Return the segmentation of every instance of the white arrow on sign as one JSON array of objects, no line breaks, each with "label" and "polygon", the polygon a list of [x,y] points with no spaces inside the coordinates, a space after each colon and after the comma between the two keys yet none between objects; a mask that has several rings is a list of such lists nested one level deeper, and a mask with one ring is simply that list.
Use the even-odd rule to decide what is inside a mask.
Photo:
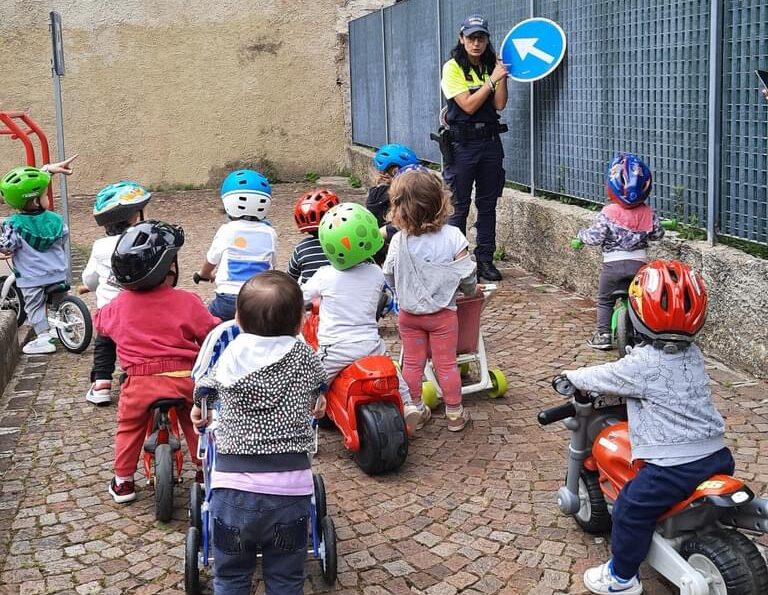
[{"label": "white arrow on sign", "polygon": [[548,64],[554,63],[555,57],[535,47],[538,38],[517,38],[511,39],[520,57],[524,61],[528,54],[540,59]]}]

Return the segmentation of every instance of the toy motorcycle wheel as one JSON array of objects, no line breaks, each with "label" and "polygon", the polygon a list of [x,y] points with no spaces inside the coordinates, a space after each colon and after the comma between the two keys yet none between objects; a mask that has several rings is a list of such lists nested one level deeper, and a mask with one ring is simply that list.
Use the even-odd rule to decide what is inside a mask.
[{"label": "toy motorcycle wheel", "polygon": [[199,595],[201,591],[200,588],[199,559],[198,554],[200,539],[200,533],[196,527],[189,527],[186,535],[184,577],[185,591],[187,595]]},{"label": "toy motorcycle wheel", "polygon": [[[0,309],[6,310],[10,310],[14,312],[17,320],[17,326],[19,327],[26,321],[26,313],[24,309],[24,300],[20,290],[15,283],[12,283],[4,300],[0,305]],[[0,276],[0,287],[2,287],[7,279],[7,276]]]},{"label": "toy motorcycle wheel", "polygon": [[[754,576],[752,566],[756,566],[752,548],[762,558],[756,547],[750,542],[751,548],[742,542],[740,548],[733,546],[736,544],[735,531],[717,530],[701,535],[696,535],[683,543],[680,553],[696,571],[703,575],[709,584],[711,595],[755,595],[766,592],[765,575]],[[749,550],[749,561],[741,552]],[[766,563],[762,560],[762,571]],[[757,583],[761,577],[764,582]]]},{"label": "toy motorcycle wheel", "polygon": [[196,482],[190,487],[189,521],[190,527],[195,527],[200,533],[202,530],[202,504],[204,496],[202,488]]},{"label": "toy motorcycle wheel", "polygon": [[404,419],[396,405],[391,402],[372,402],[359,407],[357,411],[357,421],[360,440],[360,450],[354,454],[355,461],[362,470],[370,475],[381,473],[399,468],[405,460],[408,452],[408,441]]},{"label": "toy motorcycle wheel", "polygon": [[629,313],[627,307],[622,307],[617,314],[616,335],[616,340],[619,358],[623,358],[627,353],[627,347],[631,347],[634,346],[634,331],[629,317]]},{"label": "toy motorcycle wheel", "polygon": [[155,507],[156,519],[162,522],[167,522],[171,520],[173,509],[173,485],[174,481],[173,462],[173,457],[170,445],[166,444],[161,444],[157,446],[154,454],[155,462]]},{"label": "toy motorcycle wheel", "polygon": [[578,489],[580,504],[579,510],[574,514],[574,518],[579,526],[586,532],[592,534],[601,534],[609,532],[612,526],[611,517],[604,497],[600,488],[598,476],[596,472],[582,468],[579,475]]},{"label": "toy motorcycle wheel", "polygon": [[57,318],[65,327],[56,329],[57,334],[63,346],[72,353],[81,353],[87,348],[91,341],[93,333],[92,319],[86,304],[80,299],[74,296],[66,296],[61,300],[57,312]]},{"label": "toy motorcycle wheel", "polygon": [[320,558],[323,579],[326,584],[330,586],[336,582],[337,574],[337,553],[335,528],[332,519],[327,516],[322,519],[320,524],[321,528],[322,550]]}]

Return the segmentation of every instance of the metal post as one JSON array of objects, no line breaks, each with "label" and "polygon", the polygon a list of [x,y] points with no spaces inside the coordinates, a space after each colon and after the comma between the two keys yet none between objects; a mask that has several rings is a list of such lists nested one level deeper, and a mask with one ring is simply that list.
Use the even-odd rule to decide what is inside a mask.
[{"label": "metal post", "polygon": [[[441,10],[442,4],[441,0],[436,0],[437,10],[437,39],[438,61],[439,66],[441,69],[443,63],[442,46],[441,33],[442,35],[442,29],[441,25],[442,21],[442,12]],[[438,78],[437,112],[438,116],[438,126],[439,128],[440,113],[442,109],[442,90],[441,83],[442,71],[440,71],[440,75]],[[441,172],[444,168],[444,159],[441,150],[440,155],[440,164]]]},{"label": "metal post", "polygon": [[[535,170],[536,162],[535,123],[535,109],[534,82],[530,82],[530,87],[529,127],[530,133],[529,155],[530,169],[530,192],[531,196],[535,196]],[[530,0],[530,16],[532,19],[535,15],[535,0]]]},{"label": "metal post", "polygon": [[384,102],[384,116],[385,138],[387,145],[390,141],[388,117],[388,96],[387,73],[386,46],[384,15],[384,7],[380,11],[381,32],[382,38],[382,46],[383,80]]},{"label": "metal post", "polygon": [[707,192],[707,241],[712,246],[716,241],[715,230],[716,212],[719,202],[721,171],[721,139],[722,71],[722,45],[723,11],[722,0],[710,0],[710,32],[709,77],[708,144]]},{"label": "metal post", "polygon": [[[49,25],[51,33],[52,49],[52,56],[51,65],[56,125],[57,153],[59,161],[63,161],[65,157],[62,96],[61,87],[61,76],[64,75],[63,44],[61,32],[61,18],[58,12],[52,11],[50,15],[50,21]],[[69,230],[70,224],[68,205],[67,180],[66,175],[60,175],[60,194],[62,215]],[[69,236],[65,240],[65,249],[67,257],[67,266],[66,277],[67,283],[71,283],[72,277],[71,246]]]}]

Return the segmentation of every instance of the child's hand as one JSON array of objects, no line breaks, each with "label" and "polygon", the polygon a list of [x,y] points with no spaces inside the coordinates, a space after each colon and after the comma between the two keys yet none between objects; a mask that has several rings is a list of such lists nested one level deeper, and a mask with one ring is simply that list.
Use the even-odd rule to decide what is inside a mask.
[{"label": "child's hand", "polygon": [[79,285],[76,291],[77,295],[82,295],[90,292],[90,290],[87,286],[83,285]]},{"label": "child's hand", "polygon": [[202,411],[200,407],[196,405],[191,408],[190,419],[193,425],[197,428],[204,428],[209,423],[209,419],[203,419],[202,415]]},{"label": "child's hand", "polygon": [[63,161],[54,163],[50,163],[47,167],[47,171],[52,174],[59,174],[70,175],[74,172],[70,164],[79,156],[76,154],[71,157]]},{"label": "child's hand", "polygon": [[312,413],[315,418],[318,419],[322,418],[325,415],[327,402],[325,396],[321,394],[317,397]]}]

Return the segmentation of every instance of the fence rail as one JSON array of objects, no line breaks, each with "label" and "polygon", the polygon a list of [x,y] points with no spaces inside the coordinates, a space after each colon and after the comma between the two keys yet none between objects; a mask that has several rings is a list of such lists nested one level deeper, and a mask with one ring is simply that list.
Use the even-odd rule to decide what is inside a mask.
[{"label": "fence rail", "polygon": [[501,118],[511,129],[503,138],[507,179],[534,189],[603,203],[603,168],[616,151],[627,150],[642,156],[654,173],[653,204],[660,213],[706,229],[711,240],[718,234],[768,244],[767,135],[768,104],[760,95],[755,69],[768,69],[768,4],[763,0],[720,1],[678,0],[642,0],[610,2],[593,0],[533,0],[527,3],[498,0],[408,0],[349,22],[353,142],[375,147],[390,142],[402,142],[414,148],[421,158],[439,163],[439,150],[428,134],[436,129],[443,100],[439,86],[440,67],[457,41],[458,24],[469,14],[481,13],[489,19],[495,45],[514,24],[531,16],[547,17],[561,24],[568,38],[568,53],[559,68],[550,76],[531,85],[509,81],[509,100]]}]

